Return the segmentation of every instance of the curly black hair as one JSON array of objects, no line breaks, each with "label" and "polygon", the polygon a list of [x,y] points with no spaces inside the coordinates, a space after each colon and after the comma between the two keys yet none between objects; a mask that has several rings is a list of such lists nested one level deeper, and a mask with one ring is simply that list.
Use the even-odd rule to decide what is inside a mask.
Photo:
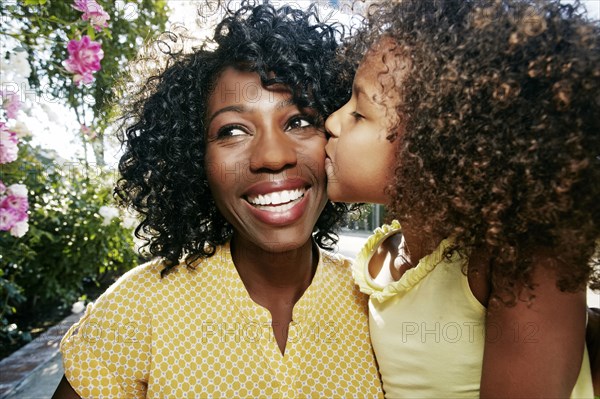
[{"label": "curly black hair", "polygon": [[[183,256],[189,268],[197,257],[209,257],[214,254],[216,245],[225,243],[232,235],[232,228],[218,210],[209,190],[205,165],[206,110],[208,101],[220,73],[229,66],[258,73],[265,87],[282,84],[291,89],[293,102],[301,108],[308,107],[316,110],[323,120],[350,96],[350,82],[347,78],[349,66],[335,61],[335,55],[345,30],[338,24],[321,22],[316,6],[311,6],[306,12],[286,5],[278,9],[267,3],[257,5],[244,0],[235,11],[222,5],[225,17],[216,27],[213,38],[189,53],[171,50],[180,35],[171,34],[156,46],[168,59],[165,67],[145,81],[126,107],[123,116],[125,123],[119,137],[124,146],[124,153],[119,163],[120,178],[115,189],[116,198],[142,215],[142,220],[135,232],[138,237],[146,240],[146,246],[151,255],[163,258],[166,262],[163,274],[178,264]],[[347,211],[345,205],[328,202],[315,227],[314,239],[321,248],[328,248],[337,242],[335,231]]]},{"label": "curly black hair", "polygon": [[392,199],[391,213],[401,221],[418,215],[425,233],[444,237],[455,236],[458,250],[483,249],[491,254],[491,282],[499,297],[514,299],[522,288],[531,289],[532,251],[549,249],[560,261],[555,263],[558,289],[569,291],[581,290],[588,281],[594,289],[600,288],[599,244],[600,232],[600,28],[598,22],[588,19],[580,4],[562,4],[558,1],[486,0],[404,0],[371,5],[363,27],[346,49],[346,55],[358,60],[383,36],[391,37],[397,45],[397,55],[409,59],[409,70],[392,71],[401,100],[396,109],[400,121],[390,132],[390,141],[398,136],[395,178],[387,191]]}]

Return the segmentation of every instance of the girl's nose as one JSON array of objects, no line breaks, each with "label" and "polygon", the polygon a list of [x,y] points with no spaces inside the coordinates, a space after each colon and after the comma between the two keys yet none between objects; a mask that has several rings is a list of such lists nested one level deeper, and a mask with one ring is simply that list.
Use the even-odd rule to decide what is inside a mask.
[{"label": "girl's nose", "polygon": [[340,111],[343,109],[339,109],[332,114],[326,119],[325,124],[325,128],[328,134],[333,138],[339,138],[341,128],[340,117]]}]

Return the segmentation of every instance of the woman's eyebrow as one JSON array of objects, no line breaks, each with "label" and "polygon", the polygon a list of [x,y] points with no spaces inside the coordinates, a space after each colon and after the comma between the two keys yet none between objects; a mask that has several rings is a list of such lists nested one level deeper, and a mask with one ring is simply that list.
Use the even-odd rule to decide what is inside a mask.
[{"label": "woman's eyebrow", "polygon": [[[232,106],[227,106],[220,109],[214,112],[210,117],[207,124],[208,125],[219,115],[223,113],[230,112],[241,113],[252,112],[254,109],[254,107],[249,108],[242,105],[230,105]],[[286,100],[280,101],[275,106],[277,110],[280,110],[287,107],[292,106],[296,106],[295,102],[291,98]]]},{"label": "woman's eyebrow", "polygon": [[278,102],[276,106],[276,109],[279,110],[291,106],[296,106],[295,101],[294,103],[293,99],[289,98],[289,99],[282,101]]},{"label": "woman's eyebrow", "polygon": [[214,112],[210,117],[207,124],[208,125],[219,115],[223,113],[230,112],[243,113],[247,111],[247,110],[244,106],[240,105],[233,105],[231,106],[227,106],[220,109]]}]

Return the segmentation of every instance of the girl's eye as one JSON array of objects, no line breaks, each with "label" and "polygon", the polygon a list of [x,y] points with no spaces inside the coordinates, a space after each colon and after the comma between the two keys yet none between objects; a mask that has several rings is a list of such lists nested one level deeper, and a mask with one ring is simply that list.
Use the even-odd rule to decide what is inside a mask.
[{"label": "girl's eye", "polygon": [[217,135],[218,138],[224,138],[240,136],[249,134],[242,126],[236,125],[228,125],[230,126],[225,126],[218,130]]},{"label": "girl's eye", "polygon": [[301,129],[309,127],[314,125],[314,122],[312,118],[305,116],[296,116],[291,119],[288,123],[286,128],[285,131],[288,131],[296,129]]},{"label": "girl's eye", "polygon": [[354,118],[355,122],[357,122],[365,118],[362,115],[355,111],[351,112],[350,115]]}]

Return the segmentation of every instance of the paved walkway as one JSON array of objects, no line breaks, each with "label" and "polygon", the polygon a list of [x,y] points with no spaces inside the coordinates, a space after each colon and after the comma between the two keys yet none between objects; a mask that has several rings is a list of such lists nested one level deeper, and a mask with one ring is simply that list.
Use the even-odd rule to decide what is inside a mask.
[{"label": "paved walkway", "polygon": [[[33,341],[10,356],[0,361],[0,399],[50,399],[63,374],[62,358],[58,350],[58,346],[62,337],[71,325],[79,319],[83,313],[79,313],[68,317]],[[366,239],[366,234],[350,232],[340,236],[340,241],[338,245],[338,251],[345,256],[354,257]],[[588,291],[588,305],[594,307],[600,307],[600,295]]]},{"label": "paved walkway", "polygon": [[0,399],[43,399],[51,397],[63,374],[61,357],[58,350],[60,341],[71,325],[78,321],[83,313],[78,314],[72,314],[37,338],[0,362]]},{"label": "paved walkway", "polygon": [[58,351],[46,361],[29,374],[26,379],[19,384],[5,399],[50,399],[64,373],[62,362],[62,357]]}]

